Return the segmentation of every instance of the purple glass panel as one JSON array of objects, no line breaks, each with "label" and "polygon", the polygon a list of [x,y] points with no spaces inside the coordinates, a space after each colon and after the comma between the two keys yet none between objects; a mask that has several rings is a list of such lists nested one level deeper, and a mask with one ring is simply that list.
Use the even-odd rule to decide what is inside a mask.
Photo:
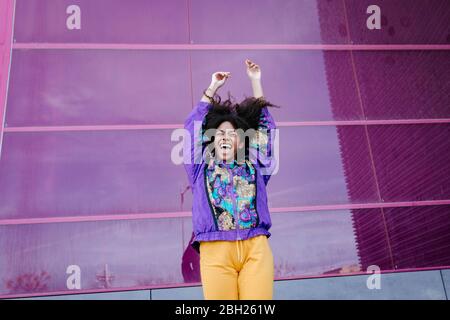
[{"label": "purple glass panel", "polygon": [[[388,247],[379,209],[316,211],[296,213],[285,213],[272,215],[273,226],[272,235],[270,239],[275,262],[275,278],[298,276],[362,272],[366,271],[360,261],[359,252],[365,248],[357,241],[361,240],[355,237],[357,218],[363,215],[370,221],[371,229],[379,231],[375,234],[377,241],[371,243],[371,264],[376,264],[385,269],[391,269]],[[367,239],[360,239],[364,242]]]},{"label": "purple glass panel", "polygon": [[[281,1],[259,0],[250,0],[244,1],[238,0],[218,1],[196,0],[190,1],[191,29],[191,38],[193,43],[236,44],[294,44],[347,43],[347,35],[343,2],[323,0],[318,1],[302,0],[285,0]],[[221,17],[226,17],[226,24],[219,23]]]},{"label": "purple glass panel", "polygon": [[348,52],[329,51],[325,52],[319,51],[242,51],[238,50],[228,51],[206,51],[193,51],[192,59],[193,92],[201,92],[209,83],[212,73],[219,70],[229,71],[233,75],[229,82],[218,91],[222,97],[227,97],[228,89],[237,100],[252,95],[251,84],[246,74],[244,62],[246,58],[257,61],[261,68],[264,89],[264,93],[268,100],[282,107],[273,112],[276,121],[336,120],[348,120],[363,119],[350,57]]},{"label": "purple glass panel", "polygon": [[[359,266],[361,271],[367,271],[370,266],[376,265],[382,270],[391,270],[395,269],[392,251],[390,245],[390,240],[391,234],[387,233],[386,221],[384,213],[385,208],[378,209],[357,209],[350,210],[352,219],[353,233],[359,261]],[[397,210],[393,207],[393,211]]]},{"label": "purple glass panel", "polygon": [[369,155],[364,127],[360,126],[343,126],[338,129],[333,126],[321,126],[317,127],[281,127],[279,134],[280,144],[279,167],[278,173],[272,177],[268,186],[270,207],[286,207],[293,206],[377,202],[378,198],[375,181]]},{"label": "purple glass panel", "polygon": [[[131,1],[123,0],[79,0],[75,1],[67,0],[17,0],[14,38],[16,42],[50,42],[119,43],[189,43],[188,16],[188,9],[186,0],[135,0]],[[80,29],[68,29],[67,20],[72,24],[73,10],[69,10],[70,14],[65,12],[70,5],[77,5],[80,10],[81,22]]]},{"label": "purple glass panel", "polygon": [[450,118],[450,73],[443,70],[450,70],[450,51],[443,51],[396,51],[358,52],[354,53],[356,73],[359,81],[362,100],[365,113],[367,119],[404,119],[427,118]]},{"label": "purple glass panel", "polygon": [[12,16],[14,1],[10,0],[0,1],[0,18],[1,16],[0,25],[0,47],[3,47],[1,53],[0,57],[4,56],[3,50],[10,51],[2,46],[6,46],[10,50],[9,45],[11,41],[10,39],[12,23]]},{"label": "purple glass panel", "polygon": [[450,199],[450,124],[425,124],[368,126],[368,132],[372,149],[374,162],[382,199],[386,201],[412,201]]},{"label": "purple glass panel", "polygon": [[384,209],[389,237],[390,245],[392,249],[396,269],[411,268],[437,267],[450,265],[450,206],[440,206],[415,207],[395,208],[388,208]]},{"label": "purple glass panel", "polygon": [[[182,265],[184,251],[188,248],[191,231],[189,218],[163,219],[67,223],[5,226],[0,226],[0,268],[1,272],[0,295],[12,294],[61,291],[76,293],[76,289],[68,289],[66,283],[69,276],[66,272],[67,268],[72,265],[79,266],[81,273],[81,290],[149,286],[162,286],[170,284],[179,284],[192,281],[187,280],[190,275],[183,275]],[[28,275],[37,276],[38,281],[33,281]],[[191,270],[191,273],[198,274],[199,270]]]},{"label": "purple glass panel", "polygon": [[71,50],[15,50],[13,54],[6,122],[7,126],[56,125],[142,124],[181,123],[192,108],[190,88],[189,60],[186,52],[178,51]]},{"label": "purple glass panel", "polygon": [[[355,239],[358,247],[358,256],[364,271],[370,265],[374,264],[383,269],[391,268],[396,269],[421,268],[446,266],[450,264],[450,257],[448,253],[450,249],[450,207],[445,205],[437,206],[382,208],[380,214],[368,213],[375,210],[353,210],[353,223]],[[391,261],[393,266],[388,266]]]},{"label": "purple glass panel", "polygon": [[[6,226],[0,226],[0,268],[4,280],[0,285],[0,295],[5,294],[66,291],[66,270],[69,265],[78,265],[82,271],[81,283],[84,290],[93,289],[150,286],[158,287],[199,281],[198,256],[190,252],[189,243],[192,229],[190,218],[140,220]],[[377,265],[383,270],[402,268],[439,266],[450,263],[447,256],[450,231],[449,206],[368,209],[272,214],[273,227],[270,241],[274,256],[276,278],[331,274],[346,274],[365,271],[369,265]],[[39,285],[26,289],[27,274],[37,275],[40,280]],[[112,280],[106,283],[103,278],[105,270]],[[182,266],[189,262],[195,267],[188,270]],[[20,286],[19,279],[25,280]],[[171,255],[164,254],[170,250]]]},{"label": "purple glass panel", "polygon": [[116,131],[29,132],[5,133],[2,156],[0,162],[0,218],[28,218],[116,214],[164,212],[171,211],[190,210],[191,202],[190,192],[185,193],[182,205],[181,193],[188,185],[185,171],[182,166],[173,164],[171,160],[171,150],[173,146],[170,140],[172,130],[120,130]]},{"label": "purple glass panel", "polygon": [[14,4],[14,0],[6,0],[4,1],[0,1],[0,120],[0,156],[1,154],[1,138],[3,134],[4,124],[4,117],[8,84],[9,78],[9,68],[11,53],[11,47],[12,27]]},{"label": "purple glass panel", "polygon": [[[199,256],[190,252],[189,239],[192,231],[189,218],[171,218],[142,220],[90,222],[4,226],[0,226],[0,265],[4,282],[0,283],[0,294],[34,293],[39,292],[68,291],[66,284],[67,277],[66,270],[69,265],[78,265],[81,270],[81,289],[124,288],[143,286],[154,286],[158,287],[200,281],[198,268]],[[361,272],[358,243],[353,233],[355,229],[355,216],[361,214],[358,210],[340,210],[334,211],[291,213],[276,214],[272,215],[273,226],[270,241],[275,261],[275,278],[313,275]],[[390,259],[385,241],[377,241],[371,245],[372,253],[371,262],[381,266]],[[363,210],[373,230],[381,230],[380,210],[376,209]],[[30,274],[39,278],[38,285],[30,286],[27,282]],[[189,261],[195,267],[188,270],[182,266]],[[376,233],[381,240],[386,237],[383,232]],[[111,280],[107,283],[104,279],[105,273]],[[168,250],[173,254],[167,255]]]},{"label": "purple glass panel", "polygon": [[[18,43],[13,52],[11,71],[0,162],[0,280],[0,295],[68,291],[66,267],[77,264],[82,270],[82,290],[175,286],[200,280],[199,257],[188,244],[192,239],[191,217],[151,218],[135,220],[53,223],[26,220],[28,224],[6,225],[8,219],[83,217],[105,215],[126,220],[132,214],[190,211],[192,202],[184,168],[171,162],[171,129],[103,130],[14,132],[12,128],[22,126],[181,124],[217,70],[231,71],[234,77],[218,93],[226,99],[228,89],[238,101],[252,93],[245,71],[244,60],[248,57],[262,66],[264,95],[282,109],[271,109],[280,129],[279,171],[268,183],[268,199],[270,208],[450,199],[450,124],[317,125],[289,126],[283,121],[430,119],[450,119],[450,50],[411,50],[361,51],[307,50],[302,46],[271,50],[261,49],[257,44],[382,44],[388,49],[390,44],[450,44],[448,0],[413,1],[325,0],[246,0],[215,1],[201,0],[80,0],[75,3],[81,8],[81,30],[68,30],[66,8],[74,2],[66,0],[16,0],[14,40]],[[283,213],[272,209],[271,245],[274,254],[276,278],[367,272],[367,266],[376,265],[385,270],[450,266],[450,205],[420,206],[342,210],[321,210]],[[127,44],[254,44],[256,50],[149,50],[128,50]],[[381,7],[382,30],[368,30],[366,8],[375,3]],[[61,49],[24,49],[33,42],[61,44]],[[5,42],[12,32],[0,32],[0,49]],[[9,30],[12,21],[0,19],[0,25]],[[100,49],[102,44],[111,44],[120,50]],[[5,71],[9,61],[4,54],[0,64]],[[68,43],[75,43],[78,49],[67,49]],[[98,49],[87,49],[85,44],[98,45]],[[38,284],[30,276],[38,276]],[[226,16],[226,23],[217,22]]]},{"label": "purple glass panel", "polygon": [[[450,43],[450,31],[449,27],[450,15],[450,6],[448,0],[432,0],[422,1],[400,0],[379,0],[375,1],[369,0],[345,0],[351,39],[353,43],[358,44],[443,44]],[[381,30],[371,30],[366,27],[366,20],[371,14],[365,12],[370,5],[378,5],[381,10]]]}]

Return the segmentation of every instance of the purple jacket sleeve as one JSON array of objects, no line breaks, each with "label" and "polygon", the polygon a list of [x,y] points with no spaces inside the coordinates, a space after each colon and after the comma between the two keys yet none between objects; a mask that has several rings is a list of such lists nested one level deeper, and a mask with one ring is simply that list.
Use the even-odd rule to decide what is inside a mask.
[{"label": "purple jacket sleeve", "polygon": [[252,158],[257,160],[262,171],[263,178],[266,185],[274,172],[278,164],[277,162],[276,153],[274,149],[275,143],[275,134],[277,130],[275,122],[267,107],[263,107],[260,118],[258,129],[254,137],[250,143],[250,153]]},{"label": "purple jacket sleeve", "polygon": [[202,123],[211,106],[211,104],[207,102],[199,101],[190,113],[184,123],[184,127],[186,135],[184,140],[183,153],[184,165],[191,187],[192,187],[195,182],[199,172],[199,170],[203,161],[202,132]]}]

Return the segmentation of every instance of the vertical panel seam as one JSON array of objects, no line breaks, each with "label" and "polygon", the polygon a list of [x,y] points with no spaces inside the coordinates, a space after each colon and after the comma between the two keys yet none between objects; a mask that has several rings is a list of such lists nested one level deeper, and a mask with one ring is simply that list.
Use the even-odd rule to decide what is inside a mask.
[{"label": "vertical panel seam", "polygon": [[[365,132],[368,147],[369,155],[373,172],[379,201],[382,202],[382,198],[377,176],[376,169],[374,163],[371,144],[370,142],[367,124],[363,125]],[[365,113],[364,111],[363,102],[360,90],[354,59],[352,50],[350,50],[350,57],[355,84],[359,102],[363,118],[366,119]],[[387,226],[384,210],[383,208],[380,208],[387,241],[391,265],[393,269],[397,269],[394,261],[391,243]],[[348,41],[350,41],[350,31],[345,0],[342,0],[344,8],[344,15],[347,29]]]},{"label": "vertical panel seam", "polygon": [[442,272],[442,268],[440,271],[439,269],[440,274],[443,287],[444,291],[445,297],[446,300],[450,300],[448,298],[446,287],[446,286]]}]

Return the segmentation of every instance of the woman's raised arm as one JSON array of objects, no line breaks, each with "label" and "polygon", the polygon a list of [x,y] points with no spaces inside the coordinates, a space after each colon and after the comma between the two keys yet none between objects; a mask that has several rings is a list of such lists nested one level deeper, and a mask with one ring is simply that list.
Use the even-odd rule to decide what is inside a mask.
[{"label": "woman's raised arm", "polygon": [[183,155],[184,153],[184,164],[191,186],[194,184],[198,175],[200,166],[203,160],[202,157],[203,153],[202,136],[202,124],[205,117],[212,105],[210,99],[206,95],[213,97],[216,92],[225,82],[230,76],[230,72],[215,72],[212,76],[212,80],[210,85],[205,91],[201,99],[191,111],[184,122],[184,128],[186,131],[186,136],[184,140]]},{"label": "woman's raised arm", "polygon": [[264,96],[263,93],[261,82],[261,70],[259,66],[250,60],[246,58],[245,63],[247,67],[247,74],[251,82],[252,87],[253,91],[253,96],[256,98],[260,98]]}]

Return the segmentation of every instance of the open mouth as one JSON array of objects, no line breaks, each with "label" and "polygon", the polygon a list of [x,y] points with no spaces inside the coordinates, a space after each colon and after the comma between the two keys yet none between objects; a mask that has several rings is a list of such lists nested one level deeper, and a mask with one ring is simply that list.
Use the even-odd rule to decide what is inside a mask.
[{"label": "open mouth", "polygon": [[225,150],[231,150],[232,147],[231,144],[227,143],[221,143],[220,145],[220,149]]}]

